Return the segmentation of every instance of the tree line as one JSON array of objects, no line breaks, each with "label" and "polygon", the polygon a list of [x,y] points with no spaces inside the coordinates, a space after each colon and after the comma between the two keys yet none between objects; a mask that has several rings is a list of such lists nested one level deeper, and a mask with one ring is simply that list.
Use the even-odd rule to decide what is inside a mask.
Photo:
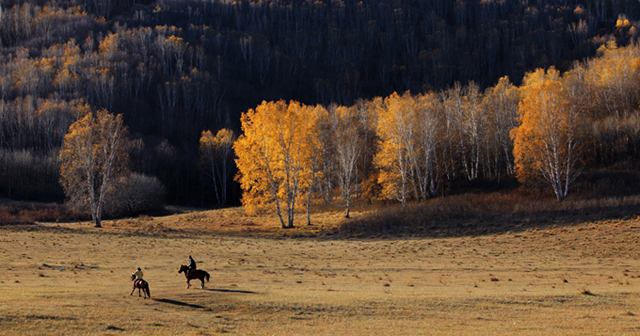
[{"label": "tree line", "polygon": [[[637,1],[578,1],[419,1],[415,0],[393,1],[190,1],[131,2],[126,0],[47,1],[17,0],[3,2],[0,24],[0,133],[1,167],[0,194],[14,198],[61,200],[64,196],[58,180],[63,137],[71,123],[90,111],[106,110],[122,117],[131,137],[129,152],[131,171],[160,179],[167,189],[169,203],[209,205],[215,203],[237,204],[240,197],[237,185],[228,183],[226,199],[200,162],[199,139],[202,131],[228,129],[239,135],[241,113],[263,101],[294,100],[308,104],[351,106],[378,97],[388,97],[394,92],[440,92],[461,83],[474,82],[482,92],[506,75],[518,86],[526,71],[555,64],[560,71],[571,69],[574,60],[594,55],[601,44],[612,39],[624,47],[637,36],[635,22],[640,12]],[[488,166],[475,163],[487,158],[468,156],[470,175]],[[358,173],[368,170],[370,163],[359,163]],[[618,156],[607,156],[612,163]],[[611,155],[600,150],[598,155]]]},{"label": "tree line", "polygon": [[242,133],[234,145],[239,173],[237,178],[243,189],[243,202],[250,211],[260,206],[275,206],[283,227],[292,227],[297,204],[306,204],[308,213],[310,205],[318,201],[337,201],[344,204],[348,218],[352,197],[395,200],[404,206],[410,201],[424,201],[446,193],[457,180],[497,179],[501,176],[515,176],[524,186],[537,188],[544,186],[552,190],[558,200],[563,200],[583,170],[620,164],[635,169],[640,158],[640,47],[636,45],[620,48],[612,41],[598,49],[599,57],[577,64],[569,71],[562,73],[554,68],[535,70],[526,74],[522,84],[517,86],[504,77],[494,86],[481,90],[476,83],[456,84],[447,90],[414,94],[408,92],[360,101],[353,105],[308,106],[294,101],[265,102],[243,114]]}]

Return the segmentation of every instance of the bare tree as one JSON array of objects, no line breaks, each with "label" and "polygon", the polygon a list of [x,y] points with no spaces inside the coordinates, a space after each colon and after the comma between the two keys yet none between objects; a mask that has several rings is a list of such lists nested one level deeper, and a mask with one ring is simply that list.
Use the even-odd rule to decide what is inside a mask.
[{"label": "bare tree", "polygon": [[520,100],[517,88],[509,82],[509,77],[502,77],[497,85],[486,90],[483,103],[491,129],[492,135],[504,157],[504,162],[507,174],[511,175],[515,174],[515,165],[512,153],[513,149],[513,142],[509,135],[511,130],[518,126],[518,104]]},{"label": "bare tree", "polygon": [[354,189],[357,184],[357,166],[359,159],[363,152],[365,147],[364,139],[362,135],[361,125],[358,121],[358,116],[355,108],[338,107],[334,112],[333,120],[334,144],[339,171],[338,172],[338,179],[343,197],[346,202],[346,210],[345,217],[350,218],[351,199]]},{"label": "bare tree", "polygon": [[212,178],[216,199],[219,204],[226,204],[227,200],[227,186],[231,176],[233,145],[237,137],[231,130],[225,129],[221,129],[214,137],[211,131],[203,131],[200,140],[201,161],[205,169],[206,174]]},{"label": "bare tree", "polygon": [[436,151],[440,143],[439,136],[440,123],[439,112],[439,100],[436,94],[430,93],[418,97],[418,107],[416,124],[417,128],[417,142],[420,146],[420,156],[416,156],[414,165],[418,172],[418,181],[422,198],[426,200],[429,196],[434,196],[438,191],[442,177],[441,177],[437,168],[437,156]]}]

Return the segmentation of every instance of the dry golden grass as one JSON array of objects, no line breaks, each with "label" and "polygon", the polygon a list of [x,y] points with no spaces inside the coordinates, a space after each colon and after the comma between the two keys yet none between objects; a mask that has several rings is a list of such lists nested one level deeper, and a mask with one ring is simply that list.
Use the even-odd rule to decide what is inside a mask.
[{"label": "dry golden grass", "polygon": [[[313,334],[336,335],[480,335],[513,334],[539,335],[640,334],[640,219],[613,219],[472,236],[445,237],[357,239],[319,234],[338,226],[343,213],[314,215],[314,226],[281,231],[275,218],[248,217],[238,208],[160,217],[146,217],[104,222],[104,228],[94,229],[89,223],[16,226],[0,227],[0,335],[102,334],[107,335],[205,335],[228,334],[255,335],[294,335]],[[196,280],[189,290],[177,269],[190,253],[212,277],[203,291]],[[129,295],[132,289],[129,275],[140,265],[151,288],[152,300]]]},{"label": "dry golden grass", "polygon": [[343,235],[356,237],[361,236],[410,235],[436,237],[464,236],[494,234],[512,231],[521,231],[532,228],[546,228],[554,225],[563,226],[579,223],[598,222],[611,219],[632,218],[636,216],[640,207],[640,196],[615,197],[605,198],[569,200],[558,202],[551,198],[532,198],[522,197],[516,193],[495,193],[474,194],[470,193],[452,196],[434,198],[426,202],[410,205],[405,208],[398,206],[386,206],[377,211],[372,211],[354,220],[346,222],[335,228],[333,232]]}]

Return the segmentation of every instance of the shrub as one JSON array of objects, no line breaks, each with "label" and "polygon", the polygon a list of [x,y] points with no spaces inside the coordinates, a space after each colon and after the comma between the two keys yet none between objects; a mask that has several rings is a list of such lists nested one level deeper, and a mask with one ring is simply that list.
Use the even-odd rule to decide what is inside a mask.
[{"label": "shrub", "polygon": [[52,203],[47,204],[41,203],[29,203],[8,201],[6,205],[0,205],[0,225],[34,224],[36,222],[62,222],[78,220],[82,218],[80,214],[72,212],[66,207],[64,205]]},{"label": "shrub", "polygon": [[142,174],[134,173],[128,176],[120,178],[114,185],[107,198],[106,214],[112,217],[118,217],[128,215],[132,215],[154,211],[162,208],[165,193],[165,188],[158,178],[153,176],[149,176]]}]

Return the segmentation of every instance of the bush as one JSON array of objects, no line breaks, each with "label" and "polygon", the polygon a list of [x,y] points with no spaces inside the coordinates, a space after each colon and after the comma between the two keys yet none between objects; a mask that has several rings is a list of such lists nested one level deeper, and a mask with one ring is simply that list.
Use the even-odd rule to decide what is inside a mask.
[{"label": "bush", "polygon": [[134,173],[128,176],[120,178],[114,185],[107,197],[107,201],[105,205],[105,214],[111,217],[117,217],[133,215],[159,210],[162,208],[165,194],[165,188],[157,177]]},{"label": "bush", "polygon": [[33,203],[9,201],[4,201],[5,205],[0,205],[0,225],[34,224],[37,222],[63,222],[74,221],[82,219],[81,215],[73,212],[63,205],[51,203],[47,204],[41,203]]}]

